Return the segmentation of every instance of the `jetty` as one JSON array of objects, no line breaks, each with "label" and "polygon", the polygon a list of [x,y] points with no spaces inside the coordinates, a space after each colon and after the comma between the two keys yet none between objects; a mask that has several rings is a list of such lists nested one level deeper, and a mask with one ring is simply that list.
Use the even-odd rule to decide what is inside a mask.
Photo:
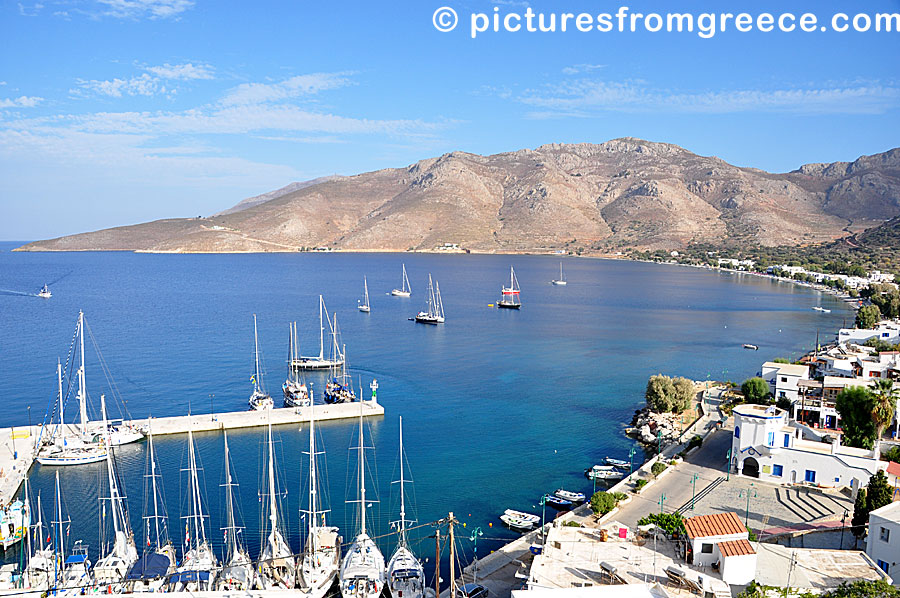
[{"label": "jetty", "polygon": [[[126,423],[139,427],[146,432],[151,429],[154,435],[186,434],[189,430],[195,432],[216,431],[266,426],[270,423],[275,426],[308,422],[313,411],[317,422],[359,418],[360,414],[365,417],[384,416],[384,407],[373,399],[339,404],[317,404],[313,406],[276,408],[267,410],[251,411],[247,410],[230,412],[128,420]],[[13,500],[35,460],[35,444],[41,433],[41,425],[0,428],[0,507],[5,507]]]}]

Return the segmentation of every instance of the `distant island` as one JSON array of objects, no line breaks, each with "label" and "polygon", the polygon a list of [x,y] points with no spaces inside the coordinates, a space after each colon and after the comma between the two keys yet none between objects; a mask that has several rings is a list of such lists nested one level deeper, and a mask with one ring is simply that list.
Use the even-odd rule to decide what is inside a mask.
[{"label": "distant island", "polygon": [[255,252],[290,252],[314,250],[387,251],[438,251],[448,247],[479,253],[528,253],[561,252],[583,255],[624,255],[637,251],[682,251],[689,247],[817,247],[874,228],[900,215],[900,148],[848,162],[804,165],[792,172],[780,174],[734,166],[718,158],[700,156],[675,145],[625,138],[598,144],[555,144],[488,156],[455,152],[406,166],[350,176],[334,176],[298,183],[249,199],[210,217],[168,219],[27,243],[17,251],[130,251],[186,253]]}]

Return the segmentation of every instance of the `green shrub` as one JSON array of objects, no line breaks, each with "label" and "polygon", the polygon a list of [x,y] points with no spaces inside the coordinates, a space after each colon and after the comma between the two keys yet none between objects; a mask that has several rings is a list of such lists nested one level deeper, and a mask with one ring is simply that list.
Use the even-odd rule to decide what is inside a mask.
[{"label": "green shrub", "polygon": [[690,440],[686,449],[690,450],[696,447],[702,446],[703,438],[698,435],[694,435]]},{"label": "green shrub", "polygon": [[563,526],[570,527],[582,527],[581,524],[575,521],[566,521]]},{"label": "green shrub", "polygon": [[900,464],[900,446],[895,445],[881,452],[880,456],[881,460],[895,462]]},{"label": "green shrub", "polygon": [[617,503],[627,498],[627,494],[620,492],[613,492],[612,494],[615,499]]},{"label": "green shrub", "polygon": [[651,466],[651,472],[654,477],[657,477],[669,466],[662,462],[658,461]]},{"label": "green shrub", "polygon": [[679,513],[652,513],[638,520],[638,525],[643,525],[654,524],[665,531],[668,535],[673,535],[677,534],[682,535],[686,534],[683,516]]},{"label": "green shrub", "polygon": [[765,405],[770,403],[770,390],[769,385],[765,380],[760,377],[754,377],[745,380],[741,386],[741,391],[744,397],[745,402]]},{"label": "green shrub", "polygon": [[620,499],[616,496],[618,495],[625,496],[620,493],[611,493],[604,491],[598,491],[590,498],[590,506],[595,515],[602,515],[611,511],[616,505]]},{"label": "green shrub", "polygon": [[647,485],[648,481],[649,480],[643,479],[637,479],[635,483],[635,490],[636,492],[640,491],[643,487]]}]

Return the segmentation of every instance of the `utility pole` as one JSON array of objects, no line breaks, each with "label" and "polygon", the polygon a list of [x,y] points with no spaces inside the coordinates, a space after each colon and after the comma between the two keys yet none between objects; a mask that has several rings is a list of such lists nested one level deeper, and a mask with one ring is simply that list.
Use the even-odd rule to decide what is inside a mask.
[{"label": "utility pole", "polygon": [[749,513],[750,499],[759,496],[755,488],[753,483],[751,483],[749,488],[746,491],[742,489],[739,493],[739,498],[746,494],[747,502],[746,500],[746,505],[745,526],[748,526],[749,517]]},{"label": "utility pole", "polygon": [[440,529],[438,528],[435,535],[436,541],[436,552],[435,585],[435,594],[436,598],[440,598],[440,562],[441,550],[440,539],[441,535],[440,533]]},{"label": "utility pole", "polygon": [[448,521],[450,550],[450,598],[456,598],[455,564],[455,539],[454,528],[456,521],[453,515],[453,512],[450,512]]}]

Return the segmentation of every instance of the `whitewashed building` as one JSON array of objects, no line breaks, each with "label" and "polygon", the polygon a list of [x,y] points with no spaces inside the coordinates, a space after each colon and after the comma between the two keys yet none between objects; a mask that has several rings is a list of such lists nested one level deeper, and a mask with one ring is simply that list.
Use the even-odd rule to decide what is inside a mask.
[{"label": "whitewashed building", "polygon": [[882,570],[891,575],[900,570],[900,502],[893,502],[869,513],[869,531],[866,546],[866,553]]},{"label": "whitewashed building", "polygon": [[799,398],[799,381],[809,378],[809,366],[771,362],[767,362],[762,365],[760,375],[769,385],[771,394],[777,399],[785,398],[793,402]]},{"label": "whitewashed building", "polygon": [[879,469],[883,469],[888,463],[877,460],[877,452],[841,446],[838,439],[831,443],[805,438],[803,428],[794,422],[790,422],[785,411],[778,408],[749,404],[734,407],[734,431],[731,453],[732,470],[739,474],[781,484],[807,484],[824,487],[848,487],[854,490],[868,483],[869,478]]},{"label": "whitewashed building", "polygon": [[839,330],[838,337],[838,343],[862,343],[872,338],[878,338],[890,343],[897,343],[900,339],[900,323],[888,320],[883,320],[872,329],[843,328]]},{"label": "whitewashed building", "polygon": [[706,515],[700,515],[686,519],[684,523],[689,543],[688,561],[695,566],[705,567],[716,564],[723,581],[731,585],[740,585],[747,584],[755,578],[757,559],[756,551],[749,542],[747,529],[735,512],[726,512]]}]

